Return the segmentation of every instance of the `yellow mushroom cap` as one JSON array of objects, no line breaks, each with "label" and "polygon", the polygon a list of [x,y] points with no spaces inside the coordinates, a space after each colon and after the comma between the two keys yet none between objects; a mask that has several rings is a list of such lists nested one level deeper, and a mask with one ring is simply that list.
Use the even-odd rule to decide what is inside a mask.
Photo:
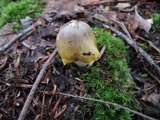
[{"label": "yellow mushroom cap", "polygon": [[96,42],[94,34],[92,30],[88,24],[82,21],[73,20],[65,24],[61,27],[59,32],[57,35],[56,42],[56,46],[59,54],[62,59],[64,65],[71,63],[75,61],[79,61],[88,64],[92,63],[98,59],[99,53],[98,48],[97,50]]}]

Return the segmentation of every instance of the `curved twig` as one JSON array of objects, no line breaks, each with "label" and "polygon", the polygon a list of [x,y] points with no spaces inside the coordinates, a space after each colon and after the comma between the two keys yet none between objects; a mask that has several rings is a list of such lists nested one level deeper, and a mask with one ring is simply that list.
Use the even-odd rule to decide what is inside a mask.
[{"label": "curved twig", "polygon": [[18,120],[24,120],[28,109],[30,105],[34,95],[39,84],[44,74],[45,73],[48,66],[53,58],[56,54],[57,53],[57,49],[55,49],[48,59],[44,64],[36,79],[32,88],[30,91],[30,92],[24,105],[21,112],[19,117]]},{"label": "curved twig", "polygon": [[63,93],[59,92],[55,92],[58,94],[71,97],[76,98],[87,100],[93,101],[105,104],[107,104],[119,107],[120,108],[128,111],[135,114],[145,118],[149,120],[157,120],[157,119],[150,117],[144,114],[131,109],[123,106],[116,103],[111,102],[107,101],[100,100],[92,98],[90,98],[79,96],[74,95],[70,94]]},{"label": "curved twig", "polygon": [[[155,64],[155,63],[149,54],[140,47],[138,47],[138,51],[141,56],[146,60],[148,64],[152,67],[159,77],[160,77],[160,70],[159,66]],[[110,30],[116,33],[119,37],[123,38],[126,42],[128,44],[133,47],[134,47],[134,42],[126,36],[126,35],[119,31],[113,28],[108,26],[109,25],[104,24],[102,25],[106,28],[110,28]]]},{"label": "curved twig", "polygon": [[39,21],[29,27],[25,29],[14,38],[8,42],[8,43],[1,47],[0,48],[0,52],[4,51],[5,50],[10,47],[13,43],[19,39],[32,30],[36,27],[42,24],[42,23],[43,22]]}]

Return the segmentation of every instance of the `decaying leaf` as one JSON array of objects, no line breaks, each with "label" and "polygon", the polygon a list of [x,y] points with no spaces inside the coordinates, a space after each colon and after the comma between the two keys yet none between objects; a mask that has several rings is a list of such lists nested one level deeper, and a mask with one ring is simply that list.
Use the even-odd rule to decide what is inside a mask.
[{"label": "decaying leaf", "polygon": [[134,16],[129,13],[128,14],[126,23],[128,27],[128,31],[129,30],[131,34],[134,34],[134,32],[138,27],[138,22],[135,21]]},{"label": "decaying leaf", "polygon": [[153,93],[149,95],[146,99],[146,100],[156,106],[159,106],[160,108],[160,101],[159,103],[160,99],[160,95],[158,93],[154,92]]},{"label": "decaying leaf", "polygon": [[144,107],[143,110],[145,114],[155,116],[160,115],[160,111],[158,107],[156,105],[156,107],[152,104],[148,104],[144,102],[145,103],[142,103]]},{"label": "decaying leaf", "polygon": [[16,35],[13,31],[9,24],[6,24],[2,29],[0,33],[0,47],[4,45],[10,41],[10,40],[16,36]]},{"label": "decaying leaf", "polygon": [[80,6],[78,6],[76,1],[72,0],[62,0],[64,1],[57,0],[59,1],[55,0],[49,0],[47,6],[44,8],[43,13],[43,14],[50,13],[55,13],[57,17],[61,17],[64,16],[68,18],[70,17],[74,18],[76,15],[76,13],[82,13],[84,12],[84,8]]},{"label": "decaying leaf", "polygon": [[116,19],[117,15],[117,13],[113,11],[112,12],[108,6],[104,8],[103,6],[99,6],[101,7],[97,7],[96,10],[99,12],[97,12],[93,15],[93,19],[94,18],[103,22],[108,23],[112,23],[111,19],[109,19],[109,17],[115,19]]},{"label": "decaying leaf", "polygon": [[144,30],[145,30],[148,34],[151,28],[151,23],[147,22],[149,21],[145,19],[140,16],[137,10],[137,7],[135,7],[135,14],[134,19],[137,23],[138,21],[139,28],[143,29]]},{"label": "decaying leaf", "polygon": [[26,18],[20,20],[21,24],[22,24],[23,28],[25,28],[29,27],[32,23],[32,18],[28,16],[24,17]]}]

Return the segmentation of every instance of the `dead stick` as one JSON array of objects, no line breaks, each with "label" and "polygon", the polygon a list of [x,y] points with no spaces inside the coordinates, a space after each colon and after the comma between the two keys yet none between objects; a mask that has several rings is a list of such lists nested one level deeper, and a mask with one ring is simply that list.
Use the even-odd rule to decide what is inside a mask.
[{"label": "dead stick", "polygon": [[98,59],[100,59],[104,53],[106,49],[106,46],[103,46],[98,57]]},{"label": "dead stick", "polygon": [[140,116],[145,118],[149,120],[158,120],[154,118],[153,118],[141,113],[131,109],[123,106],[116,103],[111,102],[107,101],[100,100],[92,98],[91,98],[80,96],[69,94],[59,92],[55,92],[58,94],[70,97],[81,99],[93,101],[105,104],[108,105],[106,104],[116,106],[120,108],[128,111],[132,113]]},{"label": "dead stick", "polygon": [[56,103],[54,107],[51,111],[52,115],[55,113],[62,99],[62,97],[60,97]]},{"label": "dead stick", "polygon": [[[82,5],[84,4],[80,5],[83,7],[87,7],[99,5],[106,3],[108,3],[119,2],[117,0],[103,0],[97,3],[96,2],[94,3],[88,4]],[[130,0],[121,0],[120,2],[126,2],[124,1],[131,2],[131,0]]]},{"label": "dead stick", "polygon": [[[140,47],[138,47],[138,52],[139,52],[142,57],[143,55],[143,57],[154,70],[157,74],[160,78],[160,70],[159,66],[155,64],[155,63],[149,54],[148,55],[146,51],[145,51]],[[126,42],[128,44],[133,47],[134,47],[134,42],[121,32],[113,28],[108,26],[109,25],[103,24],[104,27],[112,29],[110,30],[114,32],[120,37],[123,38]]]},{"label": "dead stick", "polygon": [[22,37],[24,36],[22,35],[24,35],[35,28],[36,27],[42,24],[42,23],[43,22],[39,21],[29,27],[25,29],[14,38],[8,42],[8,43],[1,47],[0,48],[0,52],[5,50],[10,47],[13,43]]},{"label": "dead stick", "polygon": [[53,58],[56,54],[57,53],[57,49],[55,49],[48,59],[44,64],[36,79],[32,88],[30,92],[24,105],[21,112],[19,117],[18,120],[24,120],[28,109],[30,105],[34,95],[39,84],[44,74],[45,73],[48,66]]}]

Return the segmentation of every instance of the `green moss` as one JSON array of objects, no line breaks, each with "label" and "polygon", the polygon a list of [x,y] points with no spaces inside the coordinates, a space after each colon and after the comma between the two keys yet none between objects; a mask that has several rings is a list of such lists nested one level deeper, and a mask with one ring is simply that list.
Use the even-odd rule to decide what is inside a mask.
[{"label": "green moss", "polygon": [[146,43],[137,42],[137,45],[143,49],[146,50],[148,49],[148,47]]},{"label": "green moss", "polygon": [[[5,23],[10,22],[8,23],[16,22],[18,24],[20,23],[20,19],[25,18],[27,16],[29,16],[33,18],[40,12],[41,12],[43,8],[43,4],[37,0],[18,0],[14,2],[11,1],[13,0],[4,0],[0,1],[0,27],[2,27]],[[14,26],[13,24],[13,27],[17,28],[17,26],[18,26],[19,29],[19,25],[18,25]]]},{"label": "green moss", "polygon": [[[131,76],[130,71],[127,64],[128,54],[128,49],[120,39],[118,38],[113,37],[110,32],[107,32],[100,28],[93,28],[93,29],[96,33],[96,35],[98,46],[102,45],[100,44],[105,44],[106,48],[105,55],[99,60],[85,73],[81,73],[81,78],[85,80],[87,83],[88,87],[85,91],[90,95],[90,97],[106,101],[117,103],[135,110],[139,110],[140,109],[140,105],[138,101],[134,98],[134,93],[131,89],[133,84]],[[94,105],[94,109],[90,110],[86,110],[92,112],[95,120],[132,120],[132,114],[125,110],[122,110],[118,107],[116,107],[95,102],[88,102],[88,104],[90,104]]]},{"label": "green moss", "polygon": [[152,29],[158,32],[160,32],[160,14],[156,13],[154,13],[153,15],[153,19],[154,25],[153,23]]}]

